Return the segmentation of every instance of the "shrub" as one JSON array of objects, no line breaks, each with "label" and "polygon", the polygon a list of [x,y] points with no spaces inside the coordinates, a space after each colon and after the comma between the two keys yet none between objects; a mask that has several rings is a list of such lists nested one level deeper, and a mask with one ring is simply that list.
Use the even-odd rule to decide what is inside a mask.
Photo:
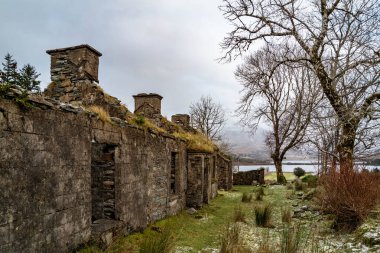
[{"label": "shrub", "polygon": [[299,179],[295,181],[294,186],[296,191],[300,191],[304,190],[305,186],[302,182],[303,181],[300,181]]},{"label": "shrub", "polygon": [[160,253],[165,252],[169,253],[173,251],[174,246],[173,241],[173,237],[171,233],[167,230],[165,230],[161,233],[154,233],[147,235],[149,236],[144,237],[144,239],[140,244],[140,246],[139,253]]},{"label": "shrub", "polygon": [[255,206],[254,210],[255,212],[255,217],[256,225],[260,227],[272,227],[271,221],[272,211],[272,207],[270,204],[267,204],[263,205]]},{"label": "shrub", "polygon": [[111,120],[109,115],[107,111],[103,108],[99,106],[93,105],[86,109],[94,113],[96,113],[99,119],[104,122],[108,122],[111,123]]},{"label": "shrub", "polygon": [[285,208],[281,210],[281,214],[282,222],[285,223],[291,223],[292,219],[292,212],[290,208],[288,207]]},{"label": "shrub", "polygon": [[246,213],[242,210],[241,206],[239,206],[234,209],[233,217],[233,221],[236,222],[244,222],[245,224],[246,220]]},{"label": "shrub", "polygon": [[221,244],[220,253],[250,253],[251,251],[244,246],[243,243],[241,236],[241,230],[238,224],[234,223],[236,224],[228,225],[226,227],[226,231],[221,240]]},{"label": "shrub", "polygon": [[254,198],[258,201],[262,201],[263,199],[263,197],[265,194],[263,187],[259,187],[256,192],[256,198]]},{"label": "shrub", "polygon": [[243,202],[247,203],[252,201],[252,197],[253,197],[251,193],[248,193],[244,192],[242,196],[242,202]]},{"label": "shrub", "polygon": [[380,171],[377,167],[373,169],[372,172],[377,173],[379,173]]},{"label": "shrub", "polygon": [[318,177],[313,175],[311,175],[309,174],[302,178],[302,182],[307,183],[308,187],[316,187],[318,182]]},{"label": "shrub", "polygon": [[145,123],[145,117],[141,115],[137,115],[134,119],[134,123],[135,123],[140,126],[144,125]]},{"label": "shrub", "polygon": [[293,172],[295,176],[299,177],[298,178],[305,175],[306,171],[305,173],[305,170],[299,167],[295,167]]},{"label": "shrub", "polygon": [[361,172],[352,169],[348,170],[341,170],[341,172],[335,172],[333,171],[321,178],[321,182],[323,189],[318,196],[318,200],[322,208],[327,213],[332,213],[335,217],[333,228],[339,230],[344,230],[351,231],[355,229],[360,225],[370,212],[380,201],[380,175],[375,173]]},{"label": "shrub", "polygon": [[83,246],[83,249],[82,247],[76,250],[75,252],[80,253],[102,253],[103,251],[99,248],[96,246],[90,245],[92,246]]},{"label": "shrub", "polygon": [[1,83],[0,81],[0,97],[4,97],[4,99],[9,91],[10,91],[11,85],[7,83]]}]

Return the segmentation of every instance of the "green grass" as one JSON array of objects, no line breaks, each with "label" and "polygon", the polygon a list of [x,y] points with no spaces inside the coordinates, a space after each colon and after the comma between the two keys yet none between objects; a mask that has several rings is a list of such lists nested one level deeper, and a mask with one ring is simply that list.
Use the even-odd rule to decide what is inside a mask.
[{"label": "green grass", "polygon": [[[249,222],[253,225],[254,209],[254,205],[258,204],[255,200],[250,203],[241,203],[243,193],[251,194],[258,187],[250,186],[235,186],[233,191],[229,192],[224,192],[195,214],[191,215],[184,212],[172,217],[159,221],[153,225],[156,227],[168,228],[173,232],[175,245],[183,247],[193,247],[193,252],[197,252],[206,247],[219,248],[221,236],[225,233],[225,227],[228,222],[233,222],[233,218],[234,210],[240,209],[247,214],[247,218],[250,218]],[[133,246],[137,251],[137,246],[145,236],[146,237],[152,233],[158,233],[148,228],[142,233],[135,234],[119,239],[107,252],[138,252],[133,250]],[[285,186],[275,190],[267,189],[264,203],[271,202],[276,209],[273,210],[274,220],[281,222],[281,207],[287,204]],[[123,247],[129,247],[129,251],[123,251]],[[201,216],[204,218],[198,219],[194,216]],[[263,200],[259,203],[263,205]]]},{"label": "green grass", "polygon": [[[173,232],[175,246],[192,247],[196,253],[203,248],[210,247],[219,248],[220,239],[225,231],[226,222],[233,222],[233,218],[234,210],[238,208],[242,211],[252,216],[252,203],[241,203],[243,192],[249,193],[253,193],[254,186],[239,186],[234,188],[236,191],[224,192],[213,200],[210,204],[205,206],[194,215],[189,215],[184,211],[177,215],[162,220],[155,223],[153,227],[157,227],[169,229]],[[138,252],[138,246],[144,238],[149,236],[153,233],[158,233],[150,228],[147,228],[144,232],[135,234],[121,238],[114,243],[107,252],[117,253],[132,252]],[[203,218],[197,218],[194,216],[202,216]]]},{"label": "green grass", "polygon": [[[245,203],[241,201],[244,193],[251,194],[259,190],[259,187],[251,186],[235,186],[232,191],[224,191],[208,205],[205,206],[195,214],[190,215],[184,211],[179,214],[157,222],[143,232],[130,235],[116,240],[106,252],[111,253],[139,253],[139,245],[150,238],[161,235],[156,231],[170,231],[173,236],[173,243],[175,247],[184,247],[192,249],[185,251],[190,253],[205,252],[211,251],[201,251],[208,248],[220,249],[224,238],[226,234],[226,228],[227,224],[234,224],[234,213],[238,210],[246,214],[246,223],[238,222],[245,230],[250,229],[251,233],[249,238],[244,237],[247,246],[260,243],[262,234],[267,234],[272,238],[276,237],[277,239],[270,239],[270,247],[279,245],[281,236],[280,233],[284,227],[282,210],[286,208],[292,208],[292,203],[299,200],[286,198],[287,194],[293,190],[287,190],[286,186],[275,185],[273,186],[264,188],[265,196],[262,201],[251,200],[253,201]],[[273,228],[257,227],[255,221],[254,206],[271,204],[272,208],[272,220],[271,224]],[[81,253],[97,253],[103,251],[81,251]],[[292,225],[294,221],[290,221],[288,225]],[[307,222],[317,222],[312,220],[307,220]]]},{"label": "green grass", "polygon": [[[193,247],[193,252],[197,252],[204,248],[208,247],[219,248],[222,235],[225,233],[226,223],[233,222],[234,210],[238,209],[247,214],[249,220],[253,225],[253,212],[254,201],[251,203],[241,203],[243,193],[250,194],[258,188],[254,186],[236,186],[233,191],[227,192],[223,192],[210,203],[193,215],[188,215],[185,210],[179,214],[157,222],[153,226],[170,230],[174,236],[174,242],[175,246],[188,247]],[[106,252],[119,253],[134,252],[138,253],[138,245],[146,238],[158,233],[150,228],[148,228],[142,233],[138,233],[117,239]],[[267,199],[280,198],[273,194]],[[196,218],[196,216],[202,216],[202,218]],[[92,251],[80,251],[83,253]]]},{"label": "green grass", "polygon": [[[332,235],[330,229],[331,221],[327,219],[320,220],[321,216],[310,217],[303,219],[291,218],[290,213],[285,215],[286,210],[293,210],[292,204],[301,201],[294,197],[286,198],[290,193],[295,193],[280,184],[268,187],[264,187],[265,196],[262,201],[254,201],[245,203],[241,201],[243,194],[252,194],[261,188],[253,186],[235,186],[232,191],[224,191],[217,197],[195,214],[191,215],[184,211],[179,214],[157,222],[143,232],[130,235],[117,239],[105,253],[139,253],[139,245],[150,238],[159,236],[160,231],[170,231],[173,236],[173,243],[175,248],[181,247],[184,249],[177,252],[196,253],[200,252],[204,253],[211,252],[210,248],[220,249],[224,243],[231,241],[226,236],[226,226],[237,224],[241,228],[243,245],[242,251],[247,246],[257,253],[284,252],[290,252],[294,248],[307,248],[304,252],[324,252],[315,250],[317,241],[313,241],[314,236],[325,236],[330,240]],[[270,228],[255,226],[255,206],[272,204],[272,220]],[[241,222],[235,223],[234,218],[237,210],[246,213],[245,223]],[[93,247],[89,247],[79,252],[84,253],[98,253],[103,252]],[[304,200],[298,205],[308,205],[312,202]],[[322,239],[322,243],[326,244],[326,239]],[[335,253],[344,251],[331,251]]]}]

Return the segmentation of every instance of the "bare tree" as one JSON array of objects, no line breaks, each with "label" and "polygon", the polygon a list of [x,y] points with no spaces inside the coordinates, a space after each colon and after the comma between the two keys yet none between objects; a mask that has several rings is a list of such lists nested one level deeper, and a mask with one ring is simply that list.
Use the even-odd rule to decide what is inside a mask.
[{"label": "bare tree", "polygon": [[324,93],[337,117],[340,130],[338,148],[340,167],[348,169],[353,168],[353,153],[358,130],[363,121],[378,118],[380,94],[379,90],[380,60],[380,42],[379,38],[380,30],[380,5],[378,0],[322,0],[318,1],[278,0],[224,0],[221,8],[225,17],[234,27],[225,39],[221,46],[227,51],[224,59],[229,60],[249,49],[252,44],[294,44],[306,53],[300,57],[290,57],[285,61],[298,62],[305,62],[311,65],[319,81]]},{"label": "bare tree", "polygon": [[311,121],[305,138],[306,146],[305,144],[306,149],[318,152],[318,159],[321,164],[321,169],[319,172],[326,174],[329,170],[329,168],[335,170],[337,163],[338,157],[337,146],[339,138],[339,130],[338,121],[334,111],[331,108],[328,101],[325,99],[320,102],[318,106],[312,113]]},{"label": "bare tree", "polygon": [[[306,136],[308,144],[304,147],[309,150],[317,150],[321,159],[322,173],[326,173],[330,168],[335,170],[339,158],[339,154],[337,149],[339,141],[340,135],[339,119],[338,118],[326,99],[324,99],[317,109],[313,112],[308,132]],[[357,130],[354,150],[355,158],[363,160],[367,159],[369,156],[378,152],[380,132],[379,120],[368,120],[362,121]]]},{"label": "bare tree", "polygon": [[199,100],[190,106],[191,125],[203,133],[209,138],[214,141],[221,141],[221,130],[223,129],[225,122],[225,112],[220,104],[214,102],[210,96],[203,97],[203,95]]},{"label": "bare tree", "polygon": [[282,171],[282,162],[286,154],[289,150],[297,147],[302,144],[309,124],[312,112],[318,103],[321,96],[317,84],[317,80],[312,71],[306,66],[302,66],[291,64],[275,66],[285,52],[279,48],[273,52],[270,48],[266,48],[247,58],[244,64],[239,67],[236,72],[236,76],[242,83],[244,93],[238,111],[242,117],[243,123],[249,127],[255,130],[260,122],[265,123],[271,128],[266,139],[266,145],[269,147],[276,170],[278,183],[287,183]]}]

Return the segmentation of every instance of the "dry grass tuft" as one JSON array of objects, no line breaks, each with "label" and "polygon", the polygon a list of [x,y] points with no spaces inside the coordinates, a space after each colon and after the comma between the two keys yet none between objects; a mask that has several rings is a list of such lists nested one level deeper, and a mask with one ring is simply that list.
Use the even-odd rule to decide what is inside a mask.
[{"label": "dry grass tuft", "polygon": [[129,124],[141,127],[152,130],[155,132],[160,133],[167,133],[166,130],[158,126],[153,122],[147,118],[141,115],[130,114],[128,118],[128,122]]},{"label": "dry grass tuft", "polygon": [[189,149],[195,151],[206,152],[211,153],[215,151],[215,146],[213,142],[204,135],[200,133],[193,134],[191,133],[181,132],[177,132],[173,134],[175,137],[187,140]]},{"label": "dry grass tuft", "polygon": [[255,206],[254,210],[255,212],[255,217],[256,225],[260,227],[273,227],[271,220],[272,216],[272,205],[268,204],[263,205]]},{"label": "dry grass tuft", "polygon": [[99,106],[96,106],[95,105],[88,107],[87,110],[97,114],[99,119],[105,122],[111,123],[112,122],[109,114],[106,110]]},{"label": "dry grass tuft", "polygon": [[233,221],[236,222],[241,222],[246,223],[246,213],[243,211],[241,206],[239,206],[234,209],[233,217]]},{"label": "dry grass tuft", "polygon": [[287,208],[281,209],[281,214],[282,222],[285,223],[291,223],[292,219],[292,212],[290,208],[289,207],[285,207]]},{"label": "dry grass tuft", "polygon": [[235,224],[229,225],[226,227],[226,231],[223,237],[222,236],[221,244],[220,253],[250,253],[251,251],[243,245],[242,237],[241,233],[242,233],[240,228],[238,224],[234,223]]},{"label": "dry grass tuft", "polygon": [[147,236],[140,244],[140,248],[139,253],[161,253],[163,252],[168,253],[173,252],[174,248],[174,240],[173,236],[169,231],[165,230],[165,231],[161,233],[157,233]]},{"label": "dry grass tuft", "polygon": [[259,187],[256,192],[256,198],[255,196],[256,201],[262,201],[265,194],[263,187]]},{"label": "dry grass tuft", "polygon": [[253,197],[252,193],[250,193],[244,192],[242,196],[242,202],[247,203],[251,202]]}]

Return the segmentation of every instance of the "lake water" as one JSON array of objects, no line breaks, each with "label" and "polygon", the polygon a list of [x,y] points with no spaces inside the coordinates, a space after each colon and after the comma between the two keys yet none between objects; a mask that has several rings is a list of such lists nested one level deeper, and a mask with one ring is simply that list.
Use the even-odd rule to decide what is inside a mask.
[{"label": "lake water", "polygon": [[[313,161],[306,161],[308,162],[303,161],[305,163],[301,165],[302,161],[291,161],[293,163],[297,163],[296,165],[292,164],[292,165],[286,163],[282,165],[283,172],[293,172],[294,168],[299,167],[300,167],[306,171],[306,172],[317,173],[318,169],[318,165],[317,164],[313,164],[312,165]],[[272,172],[276,171],[275,168],[274,164],[269,164],[271,165],[265,164],[267,165],[251,165],[241,166],[239,167],[239,171],[245,171],[256,170],[260,168],[261,167],[268,168],[270,172]],[[370,170],[371,170],[375,168],[379,168],[380,170],[380,166],[371,166],[369,165],[365,167]]]}]

